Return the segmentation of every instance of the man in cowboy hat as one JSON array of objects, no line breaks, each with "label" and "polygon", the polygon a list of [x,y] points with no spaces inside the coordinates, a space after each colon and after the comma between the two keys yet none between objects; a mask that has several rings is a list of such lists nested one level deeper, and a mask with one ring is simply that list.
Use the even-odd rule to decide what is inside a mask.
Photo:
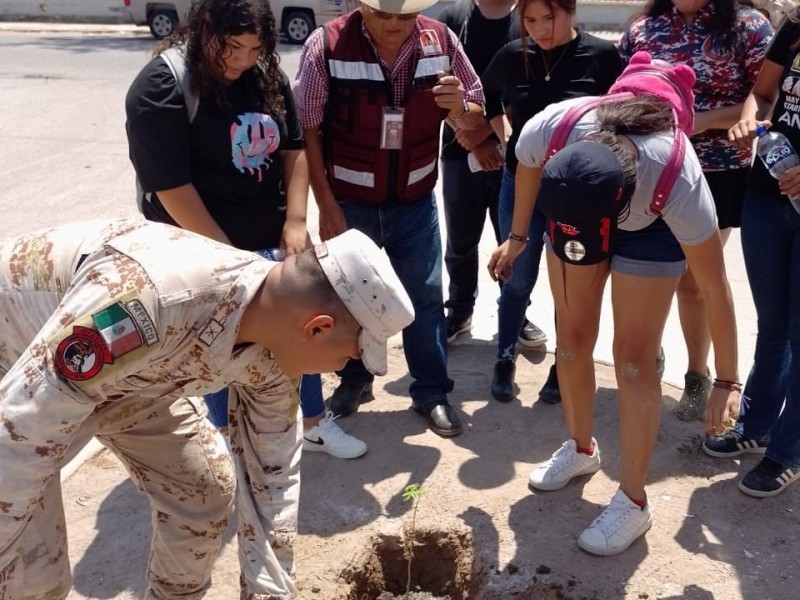
[{"label": "man in cowboy hat", "polygon": [[[404,347],[412,382],[410,388],[413,408],[426,418],[431,429],[442,436],[455,436],[463,431],[459,416],[446,399],[454,384],[447,374],[446,332],[441,278],[442,264],[440,233],[433,190],[437,179],[440,125],[446,118],[468,130],[482,124],[484,99],[480,82],[454,33],[442,23],[419,14],[437,0],[362,0],[360,7],[315,31],[306,42],[294,91],[306,141],[311,183],[320,211],[320,235],[324,240],[350,228],[360,229],[386,250],[413,303],[417,319],[404,332]],[[330,400],[331,411],[342,416],[350,414],[371,395],[373,378],[359,361],[351,361],[340,373],[342,380]]]}]

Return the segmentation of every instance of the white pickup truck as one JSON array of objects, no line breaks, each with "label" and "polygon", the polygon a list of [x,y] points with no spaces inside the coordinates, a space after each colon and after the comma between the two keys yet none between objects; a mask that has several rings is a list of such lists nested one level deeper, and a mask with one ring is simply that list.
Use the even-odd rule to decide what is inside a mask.
[{"label": "white pickup truck", "polygon": [[[272,0],[271,4],[279,31],[284,35],[287,42],[294,44],[302,44],[314,29],[355,7],[357,3],[352,0]],[[132,23],[142,25],[147,24],[155,38],[160,39],[170,35],[180,22],[185,20],[191,5],[191,0],[124,0],[125,9]]]}]

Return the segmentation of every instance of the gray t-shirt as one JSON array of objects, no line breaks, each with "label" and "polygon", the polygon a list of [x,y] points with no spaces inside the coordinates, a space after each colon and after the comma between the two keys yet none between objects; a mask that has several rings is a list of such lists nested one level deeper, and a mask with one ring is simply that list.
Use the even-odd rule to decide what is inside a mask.
[{"label": "gray t-shirt", "polygon": [[[687,139],[685,160],[661,215],[679,243],[687,245],[698,245],[710,238],[717,229],[717,219],[714,203],[697,157],[691,145]],[[654,189],[669,158],[673,143],[672,132],[654,135],[628,136],[638,149],[639,157],[636,189],[631,202],[629,216],[619,223],[619,229],[627,231],[638,231],[653,223],[657,217],[650,210]],[[519,163],[532,168],[540,167],[557,124],[570,108],[589,99],[584,97],[573,99],[550,105],[528,121],[523,128],[515,150]],[[576,123],[568,138],[568,143],[576,142],[584,135],[595,129],[596,113],[592,109]]]}]

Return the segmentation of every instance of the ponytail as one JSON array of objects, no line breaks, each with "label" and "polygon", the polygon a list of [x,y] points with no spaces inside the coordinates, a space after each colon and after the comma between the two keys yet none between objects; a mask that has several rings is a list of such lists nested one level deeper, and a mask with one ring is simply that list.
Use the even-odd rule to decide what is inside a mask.
[{"label": "ponytail", "polygon": [[644,135],[662,132],[671,132],[675,126],[672,108],[667,104],[651,97],[642,96],[600,105],[596,111],[598,129],[609,131],[619,135]]},{"label": "ponytail", "polygon": [[630,202],[635,191],[637,182],[637,169],[636,156],[627,145],[620,141],[620,136],[635,135],[643,135],[672,132],[676,126],[672,107],[668,104],[652,97],[638,96],[633,98],[599,105],[596,110],[597,129],[581,138],[603,143],[613,151],[620,163],[624,176],[624,183],[621,201],[622,207],[619,214],[619,222],[624,221],[629,214]]}]

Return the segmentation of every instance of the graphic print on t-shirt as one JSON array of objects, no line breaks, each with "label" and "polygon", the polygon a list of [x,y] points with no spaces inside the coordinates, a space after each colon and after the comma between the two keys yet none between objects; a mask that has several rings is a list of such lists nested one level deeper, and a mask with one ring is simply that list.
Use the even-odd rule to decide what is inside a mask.
[{"label": "graphic print on t-shirt", "polygon": [[787,94],[791,94],[796,96],[800,96],[800,78],[790,76],[785,79],[782,85],[782,90]]},{"label": "graphic print on t-shirt", "polygon": [[782,94],[782,98],[780,98],[773,117],[776,122],[782,123],[794,129],[800,129],[800,75],[800,53],[797,53],[791,63],[791,66],[785,71],[783,80],[780,87]]},{"label": "graphic print on t-shirt", "polygon": [[235,167],[242,173],[248,172],[252,175],[257,174],[260,182],[263,176],[262,167],[267,171],[272,162],[271,155],[279,148],[280,142],[279,128],[271,116],[261,113],[245,113],[238,116],[236,120],[231,126],[230,132],[231,136],[232,160]]}]

